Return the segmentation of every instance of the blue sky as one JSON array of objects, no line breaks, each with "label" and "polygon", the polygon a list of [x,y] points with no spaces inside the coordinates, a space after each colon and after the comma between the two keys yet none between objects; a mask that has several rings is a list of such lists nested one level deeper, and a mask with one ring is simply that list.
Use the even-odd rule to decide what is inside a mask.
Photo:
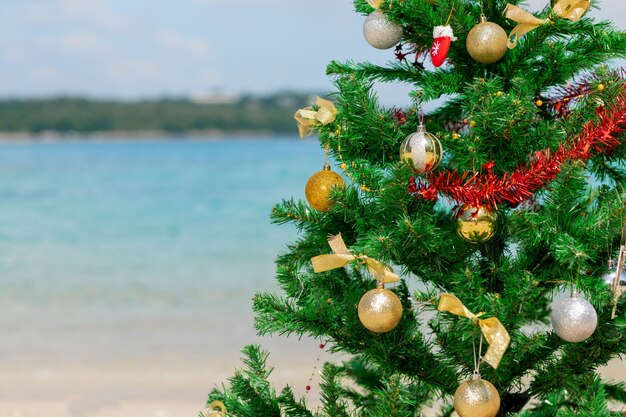
[{"label": "blue sky", "polygon": [[[0,4],[2,23],[0,30],[0,96],[39,96],[63,94],[129,98],[202,94],[212,90],[261,93],[284,89],[323,90],[331,88],[324,68],[331,59],[384,62],[393,58],[392,52],[375,50],[366,44],[362,36],[363,17],[354,13],[351,0],[222,0],[3,0]],[[619,0],[604,0],[601,11],[592,11],[594,16],[614,19],[620,28],[626,28],[626,11]],[[388,94],[395,95],[401,87],[383,87]],[[532,0],[531,7],[539,7],[548,0]]]}]

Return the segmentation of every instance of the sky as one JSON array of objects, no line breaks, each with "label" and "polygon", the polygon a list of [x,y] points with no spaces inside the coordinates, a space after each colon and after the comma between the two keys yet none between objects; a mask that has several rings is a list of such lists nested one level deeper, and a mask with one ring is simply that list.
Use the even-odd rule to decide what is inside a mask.
[{"label": "sky", "polygon": [[[363,16],[354,13],[351,0],[223,0],[1,0],[0,5],[0,97],[67,95],[128,99],[167,96],[195,96],[217,91],[228,93],[267,93],[279,90],[326,91],[332,87],[325,73],[326,64],[332,59],[366,61],[382,64],[394,58],[392,51],[380,51],[368,46],[362,35]],[[603,0],[600,9],[589,13],[600,18],[612,18],[621,29],[626,29],[626,10],[622,0]],[[405,87],[389,85],[382,87],[383,94],[397,95]],[[529,10],[538,10],[548,0],[531,0]]]}]

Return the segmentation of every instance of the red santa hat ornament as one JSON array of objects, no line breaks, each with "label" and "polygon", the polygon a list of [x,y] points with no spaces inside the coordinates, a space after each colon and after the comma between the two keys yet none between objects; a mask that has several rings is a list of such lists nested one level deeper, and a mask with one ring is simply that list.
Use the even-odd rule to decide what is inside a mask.
[{"label": "red santa hat ornament", "polygon": [[430,51],[432,62],[435,67],[440,67],[447,58],[450,47],[452,41],[456,41],[457,39],[454,35],[452,28],[448,25],[444,26],[436,26],[433,31],[434,41]]}]

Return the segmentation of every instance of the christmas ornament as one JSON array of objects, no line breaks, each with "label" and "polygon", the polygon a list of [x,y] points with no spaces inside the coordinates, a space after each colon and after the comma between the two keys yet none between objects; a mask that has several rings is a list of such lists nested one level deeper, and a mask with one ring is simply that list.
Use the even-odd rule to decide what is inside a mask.
[{"label": "christmas ornament", "polygon": [[442,293],[438,307],[438,311],[449,312],[456,315],[467,318],[479,326],[485,339],[490,346],[482,359],[496,370],[499,365],[501,359],[509,345],[510,337],[506,329],[499,320],[495,317],[484,319],[478,318],[486,313],[474,314],[462,304],[462,303],[455,295]]},{"label": "christmas ornament", "polygon": [[456,229],[458,234],[465,240],[470,243],[478,244],[487,242],[495,235],[497,215],[496,212],[484,206],[464,205],[458,211],[456,217]]},{"label": "christmas ornament", "polygon": [[420,174],[424,174],[433,170],[438,166],[441,161],[443,153],[442,146],[438,138],[426,131],[424,126],[420,123],[416,132],[408,136],[401,144],[400,155],[401,160],[410,162],[415,170]]},{"label": "christmas ornament", "polygon": [[519,39],[525,34],[535,29],[543,24],[549,23],[551,19],[540,19],[523,9],[517,6],[508,3],[504,11],[505,17],[518,23],[518,25],[513,29],[509,35],[507,43],[508,48],[511,49],[515,48]]},{"label": "christmas ornament", "polygon": [[331,210],[333,203],[330,199],[330,193],[333,187],[344,187],[345,183],[342,177],[338,174],[332,171],[329,164],[327,162],[322,170],[312,175],[307,182],[305,189],[305,196],[310,205],[315,209],[323,212],[327,212]]},{"label": "christmas ornament", "polygon": [[367,265],[369,272],[382,284],[398,282],[400,279],[398,275],[394,273],[391,267],[379,261],[364,255],[360,255],[356,256],[351,253],[343,240],[341,233],[337,235],[332,235],[328,237],[328,243],[334,254],[327,254],[316,256],[311,259],[315,273],[323,272],[346,266],[349,262],[357,260],[363,261]]},{"label": "christmas ornament", "polygon": [[213,401],[208,407],[208,415],[207,413],[205,417],[225,417],[227,414],[226,408],[222,401]]},{"label": "christmas ornament", "polygon": [[430,51],[432,62],[435,67],[440,67],[447,58],[450,46],[452,41],[456,41],[457,39],[454,35],[452,28],[448,25],[444,26],[436,26],[433,31],[434,41]]},{"label": "christmas ornament", "polygon": [[389,20],[387,18],[381,11],[375,9],[366,19],[363,28],[363,33],[366,40],[372,47],[379,49],[388,49],[399,43],[402,37],[402,27],[396,23]]},{"label": "christmas ornament", "polygon": [[500,397],[496,388],[488,381],[481,379],[480,374],[475,373],[472,379],[466,381],[461,384],[456,391],[454,397],[454,408],[460,417],[495,417],[499,411],[500,405]]},{"label": "christmas ornament", "polygon": [[609,285],[613,293],[613,304],[611,318],[615,320],[617,309],[618,300],[626,287],[626,275],[623,270],[626,259],[626,229],[622,231],[622,243],[620,246],[619,254],[617,263],[615,263],[611,260],[609,260],[609,266],[610,272],[603,276],[604,281]]},{"label": "christmas ornament", "polygon": [[[518,40],[525,34],[544,24],[552,22],[549,18],[539,19],[527,11],[517,6],[508,3],[504,11],[505,17],[518,23],[509,36],[508,43],[508,48],[513,49],[516,45]],[[577,22],[587,11],[591,4],[591,0],[558,0],[560,1],[551,0],[554,14],[562,18],[567,19],[573,22]]]},{"label": "christmas ornament", "polygon": [[507,44],[508,38],[504,29],[495,23],[487,21],[486,17],[482,14],[480,23],[470,30],[466,42],[467,49],[471,57],[480,63],[489,64],[493,63],[501,59],[507,51]]},{"label": "christmas ornament", "polygon": [[358,304],[358,317],[362,324],[369,330],[376,333],[385,333],[394,329],[400,321],[402,316],[402,305],[400,300],[396,294],[391,291],[384,288],[380,282],[377,288],[369,291],[361,298]]},{"label": "christmas ornament", "polygon": [[609,286],[613,287],[615,282],[617,281],[617,286],[622,288],[626,288],[626,271],[622,270],[619,275],[619,279],[617,279],[617,262],[613,261],[614,260],[609,260],[609,272],[608,272],[602,276],[603,281]]},{"label": "christmas ornament", "polygon": [[591,5],[591,0],[550,0],[553,7],[553,12],[560,17],[567,19],[571,21],[576,22],[583,16],[586,14]]},{"label": "christmas ornament", "polygon": [[317,110],[314,110],[313,107],[308,107],[303,109],[299,109],[294,115],[294,119],[298,122],[298,126],[300,137],[303,138],[311,133],[314,129],[320,125],[326,125],[332,123],[335,119],[338,112],[333,102],[317,97],[316,102]]},{"label": "christmas ornament", "polygon": [[532,197],[536,190],[542,188],[560,173],[562,165],[567,161],[583,161],[598,155],[610,153],[620,142],[619,136],[626,130],[626,92],[616,98],[612,108],[599,112],[597,120],[586,123],[578,136],[563,144],[555,151],[548,150],[536,152],[531,160],[514,171],[498,176],[491,169],[485,173],[477,172],[472,175],[460,173],[456,170],[442,171],[428,175],[423,181],[412,178],[409,188],[413,194],[421,196],[426,199],[436,200],[439,192],[460,204],[476,205],[480,203],[488,207],[496,207],[501,203],[506,202],[516,205]]},{"label": "christmas ornament", "polygon": [[357,260],[363,261],[367,265],[368,269],[378,282],[378,288],[367,292],[360,301],[358,307],[359,319],[369,330],[380,333],[392,330],[398,323],[402,315],[402,306],[400,301],[394,293],[384,288],[384,284],[398,282],[400,279],[389,266],[365,255],[354,256],[346,246],[341,234],[328,237],[328,243],[334,253],[316,256],[311,259],[314,271],[318,273],[346,266],[349,262]]},{"label": "christmas ornament", "polygon": [[597,314],[595,309],[589,302],[582,298],[577,291],[573,291],[570,297],[556,302],[553,306],[551,316],[552,326],[559,337],[568,342],[580,342],[585,340],[593,334],[597,325]]}]

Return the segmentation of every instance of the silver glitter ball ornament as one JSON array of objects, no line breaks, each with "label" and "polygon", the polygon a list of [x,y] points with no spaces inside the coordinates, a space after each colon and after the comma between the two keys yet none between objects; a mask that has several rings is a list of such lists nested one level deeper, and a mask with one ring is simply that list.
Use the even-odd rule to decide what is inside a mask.
[{"label": "silver glitter ball ornament", "polygon": [[580,342],[585,340],[593,334],[597,326],[597,314],[595,308],[587,301],[579,296],[579,292],[572,292],[571,297],[557,301],[553,306],[551,315],[551,319],[553,328],[559,337],[568,342]]},{"label": "silver glitter ball ornament", "polygon": [[[617,267],[615,267],[611,266],[609,272],[608,272],[602,276],[603,281],[609,286],[612,286],[617,272]],[[626,267],[622,272],[620,278],[619,286],[625,289],[626,285]]]},{"label": "silver glitter ball ornament", "polygon": [[402,27],[394,22],[390,21],[382,12],[376,10],[369,15],[366,19],[363,28],[363,33],[366,40],[372,47],[379,49],[389,49],[399,43],[402,37]]}]

